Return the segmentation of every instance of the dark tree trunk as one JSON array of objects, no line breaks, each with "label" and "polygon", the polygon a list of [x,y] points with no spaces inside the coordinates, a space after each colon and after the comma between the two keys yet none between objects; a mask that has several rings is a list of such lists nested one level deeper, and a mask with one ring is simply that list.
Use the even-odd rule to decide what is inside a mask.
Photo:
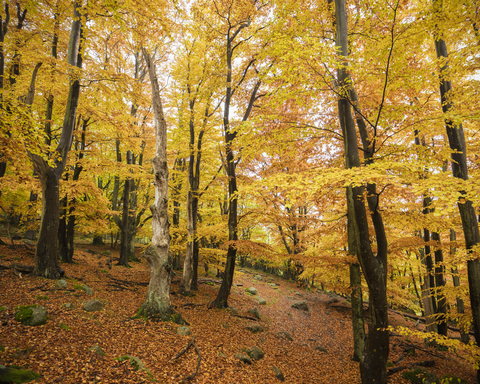
[{"label": "dark tree trunk", "polygon": [[[58,234],[59,242],[59,253],[60,259],[64,262],[73,263],[74,245],[75,224],[76,218],[74,213],[75,209],[76,198],[68,199],[68,195],[65,195],[65,197],[61,199],[61,210],[59,230]],[[80,162],[84,156],[86,134],[85,134],[89,119],[84,119],[83,121],[80,140],[76,140],[75,145],[75,149],[81,151],[78,155],[78,160],[73,169],[72,181],[78,181],[83,168]],[[65,181],[68,181],[68,172],[65,176]],[[81,118],[80,116],[77,123],[80,124]]]},{"label": "dark tree trunk", "polygon": [[[371,249],[369,227],[364,196],[365,186],[347,186],[347,198],[348,212],[352,213],[351,217],[354,229],[356,250],[358,259],[363,271],[369,290],[370,305],[369,309],[370,315],[364,353],[360,362],[362,384],[376,383],[383,384],[387,382],[386,366],[389,354],[388,311],[388,306],[386,285],[387,275],[387,242],[382,218],[378,206],[378,195],[373,184],[367,184],[367,201],[374,228],[377,245],[376,256]],[[346,167],[350,168],[361,167],[358,150],[357,135],[348,94],[344,89],[351,86],[351,80],[347,71],[347,62],[341,62],[337,70],[339,89],[341,93],[338,102],[338,109],[340,124],[343,132]],[[336,40],[337,49],[342,57],[348,57],[348,21],[346,4],[345,0],[335,0],[335,17],[337,33]],[[374,142],[369,150],[374,154]],[[359,130],[363,129],[359,125]]]},{"label": "dark tree trunk", "polygon": [[445,268],[443,264],[444,260],[440,242],[440,235],[436,232],[432,232],[432,240],[437,242],[438,245],[434,252],[435,258],[435,268],[434,272],[435,284],[436,312],[437,330],[440,335],[447,336],[447,321],[446,323],[447,303],[444,293],[445,281],[444,276],[445,272]]},{"label": "dark tree trunk", "polygon": [[[464,344],[468,344],[470,342],[469,327],[464,320],[463,322],[459,322],[460,333],[461,335],[461,340]],[[454,287],[460,287],[460,280],[457,267],[455,264],[451,271],[452,273],[452,278]],[[460,316],[465,313],[465,308],[463,299],[457,295],[456,301],[457,305],[457,312]],[[452,229],[450,229],[450,241],[452,242],[456,241],[456,232]],[[456,249],[453,245],[450,248],[450,254],[455,256]]]},{"label": "dark tree trunk", "polygon": [[[119,260],[118,265],[129,266],[128,261],[128,236],[129,214],[129,199],[131,178],[127,178],[124,183],[123,202],[122,224],[121,229],[121,235],[120,256]],[[132,160],[131,153],[129,150],[127,153],[127,164],[131,164]]]},{"label": "dark tree trunk", "polygon": [[[350,275],[351,303],[352,329],[353,329],[354,345],[353,360],[359,362],[361,361],[364,352],[366,335],[365,334],[363,299],[361,283],[361,271],[359,263],[350,263],[349,269]],[[355,235],[355,231],[354,224],[351,218],[348,218],[347,230],[348,242],[348,254],[355,257],[356,256]],[[346,215],[350,217],[351,213]]]},{"label": "dark tree trunk", "polygon": [[[224,308],[228,307],[228,299],[233,281],[236,257],[237,252],[235,243],[238,239],[238,221],[237,217],[238,211],[236,168],[235,158],[232,147],[234,141],[238,133],[230,125],[230,108],[233,95],[232,80],[232,72],[233,52],[235,48],[234,42],[239,33],[250,25],[250,19],[246,19],[244,23],[240,25],[236,24],[233,28],[231,23],[226,36],[226,61],[227,69],[226,84],[227,84],[225,97],[223,123],[226,153],[226,162],[225,166],[228,178],[228,241],[229,239],[224,277],[220,288],[216,298],[209,306],[214,306],[218,308]],[[256,99],[256,95],[260,85],[260,81],[257,81],[252,92],[247,108],[243,117],[242,121],[246,121],[249,117]],[[246,74],[253,61],[244,69]],[[237,87],[241,84],[241,80]]]},{"label": "dark tree trunk", "polygon": [[67,211],[68,195],[65,195],[60,201],[60,213],[58,231],[58,250],[59,258],[64,262],[68,262],[67,259],[68,248],[66,235],[67,225],[67,216],[68,218]]},{"label": "dark tree trunk", "polygon": [[[182,187],[181,179],[178,174],[184,172],[185,168],[185,160],[183,159],[177,158],[174,163],[172,179],[173,188],[172,189],[173,211],[172,219],[173,235],[172,241],[173,245],[177,245],[181,241],[181,237],[178,233],[178,231],[180,220],[180,209],[181,205],[179,200],[180,196],[180,191]],[[176,271],[181,269],[181,252],[176,250],[173,254],[173,267]]]},{"label": "dark tree trunk", "polygon": [[[80,91],[80,85],[79,78],[71,79],[62,130],[54,161],[55,165],[51,167],[40,155],[29,153],[35,169],[39,175],[42,186],[42,197],[43,203],[41,227],[36,249],[34,269],[31,274],[55,279],[64,274],[58,264],[57,257],[59,214],[59,181],[65,167],[73,136],[76,114]],[[82,66],[82,45],[84,41],[82,30],[82,23],[79,11],[80,4],[76,3],[74,9],[75,17],[72,24],[67,56],[67,60],[70,65],[74,65],[81,69]]]},{"label": "dark tree trunk", "polygon": [[92,242],[92,245],[103,245],[105,244],[103,238],[103,236],[101,235],[95,235]]},{"label": "dark tree trunk", "polygon": [[[464,133],[462,124],[457,123],[451,120],[445,119],[446,130],[451,151],[453,177],[468,181],[467,155],[467,151]],[[465,191],[460,191],[460,197],[458,203],[459,211],[461,218],[467,252],[471,253],[472,248],[480,243],[480,234],[476,214],[471,200],[467,200]],[[478,257],[467,260],[467,264],[470,299],[472,312],[474,332],[477,345],[480,343],[480,261]],[[439,59],[445,60],[440,73],[440,92],[443,112],[448,113],[455,107],[449,98],[449,94],[452,89],[452,84],[448,79],[450,76],[447,47],[442,35],[438,30],[434,37],[435,48]],[[441,17],[442,9],[442,3],[438,0],[433,0],[435,11]],[[477,380],[480,380],[480,370],[477,370]]]},{"label": "dark tree trunk", "polygon": [[42,186],[42,218],[35,256],[35,264],[31,275],[41,276],[51,279],[57,279],[63,276],[64,272],[59,265],[57,257],[57,244],[59,220],[59,178],[56,172],[52,168],[45,164],[43,168],[43,172],[38,172]]}]

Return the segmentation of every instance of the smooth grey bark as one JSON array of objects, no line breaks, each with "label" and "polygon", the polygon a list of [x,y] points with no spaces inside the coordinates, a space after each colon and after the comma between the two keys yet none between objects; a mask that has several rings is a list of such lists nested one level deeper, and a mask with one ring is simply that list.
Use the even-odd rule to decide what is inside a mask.
[{"label": "smooth grey bark", "polygon": [[[60,139],[56,149],[53,161],[54,165],[50,166],[47,161],[37,154],[29,153],[31,160],[42,184],[42,218],[35,256],[35,264],[31,274],[57,280],[64,272],[59,266],[57,260],[57,240],[59,220],[59,182],[65,167],[72,140],[80,91],[80,84],[78,76],[70,81],[68,97]],[[78,68],[82,68],[82,45],[85,39],[80,39],[82,31],[82,19],[79,12],[80,3],[76,1],[74,9],[74,18],[71,29],[71,36],[67,55],[69,64]]]},{"label": "smooth grey bark", "polygon": [[[456,122],[446,118],[445,123],[450,149],[452,150],[452,173],[454,177],[463,180],[468,181],[467,151],[463,127],[461,123]],[[438,29],[434,35],[434,40],[437,57],[442,60],[443,64],[440,70],[440,92],[443,112],[448,113],[454,110],[454,105],[450,98],[453,87],[451,81],[448,80],[450,72],[448,60],[448,53],[446,44],[441,33]],[[480,234],[476,214],[471,200],[468,200],[466,192],[460,189],[460,197],[458,203],[458,207],[461,218],[467,252],[471,253],[472,248],[480,243]],[[477,257],[467,259],[468,279],[474,331],[477,346],[480,342],[480,259]],[[443,12],[442,7],[442,2],[438,0],[433,0],[434,12],[439,15]],[[480,370],[477,370],[477,380],[480,380]]]},{"label": "smooth grey bark", "polygon": [[[360,362],[362,384],[378,383],[383,384],[387,382],[386,364],[388,360],[389,350],[388,317],[388,304],[386,291],[387,269],[387,243],[382,218],[378,209],[378,197],[372,185],[367,184],[367,202],[374,227],[377,244],[377,254],[373,253],[370,242],[370,236],[364,194],[365,186],[347,186],[347,199],[348,211],[351,212],[352,224],[354,228],[357,257],[362,268],[369,291],[370,303],[369,310],[370,316],[364,352]],[[339,90],[338,109],[339,119],[343,134],[346,168],[355,168],[361,165],[358,150],[357,135],[347,90],[352,82],[347,71],[347,64],[344,60],[337,70]],[[337,50],[342,57],[348,57],[348,21],[346,4],[345,0],[335,0],[335,18],[337,31],[336,42]]]},{"label": "smooth grey bark", "polygon": [[138,311],[138,315],[166,320],[175,319],[175,313],[171,304],[170,293],[172,262],[169,252],[170,237],[169,232],[168,205],[168,175],[167,152],[167,127],[163,111],[155,68],[152,58],[148,52],[142,48],[143,56],[147,65],[152,91],[152,101],[155,119],[156,140],[155,155],[152,161],[154,172],[155,200],[150,208],[152,213],[152,241],[145,251],[145,257],[150,267],[150,280],[145,301]]}]

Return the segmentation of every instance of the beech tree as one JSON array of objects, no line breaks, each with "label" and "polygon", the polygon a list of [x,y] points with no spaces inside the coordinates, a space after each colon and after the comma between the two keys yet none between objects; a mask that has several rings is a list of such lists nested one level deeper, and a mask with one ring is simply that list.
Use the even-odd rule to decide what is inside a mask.
[{"label": "beech tree", "polygon": [[[58,263],[57,256],[57,239],[60,209],[59,204],[59,184],[61,176],[65,168],[72,140],[76,114],[80,92],[80,81],[77,72],[70,80],[68,99],[59,143],[53,155],[53,167],[41,156],[34,153],[29,154],[42,186],[42,218],[35,256],[35,265],[32,274],[54,279],[58,278],[64,274]],[[85,17],[81,13],[81,3],[77,2],[75,4],[67,56],[67,61],[70,66],[81,69],[83,60],[82,55],[84,40],[82,33],[82,27],[85,22]]]},{"label": "beech tree", "polygon": [[[437,56],[441,63],[440,76],[440,90],[442,110],[446,114],[445,123],[448,140],[451,149],[452,167],[452,173],[455,178],[468,181],[467,149],[464,132],[463,125],[450,118],[449,113],[453,111],[455,107],[450,98],[452,91],[452,83],[450,79],[450,71],[448,61],[448,55],[447,46],[443,36],[442,26],[437,23],[434,38]],[[476,342],[478,346],[480,339],[480,260],[476,254],[475,249],[480,243],[480,235],[476,213],[472,202],[466,195],[466,191],[461,189],[459,191],[458,208],[461,218],[467,252],[472,256],[467,260],[469,291]],[[442,1],[434,0],[433,5],[435,16],[440,19],[442,15]],[[477,370],[477,376],[480,381],[480,370]]]},{"label": "beech tree", "polygon": [[152,90],[152,100],[155,118],[156,138],[156,145],[155,156],[152,160],[154,170],[155,200],[150,208],[152,213],[152,228],[153,234],[151,243],[145,251],[145,257],[150,267],[151,273],[146,300],[138,311],[139,316],[156,317],[168,321],[175,313],[171,304],[170,293],[171,274],[173,266],[171,257],[169,253],[169,245],[170,241],[168,211],[168,180],[167,145],[167,127],[160,96],[159,86],[154,64],[152,58],[146,49],[142,47],[142,53],[148,69]]}]

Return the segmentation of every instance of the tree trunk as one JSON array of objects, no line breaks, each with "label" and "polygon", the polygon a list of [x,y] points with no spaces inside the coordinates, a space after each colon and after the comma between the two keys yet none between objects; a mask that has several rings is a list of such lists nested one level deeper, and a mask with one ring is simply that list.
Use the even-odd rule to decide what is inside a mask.
[{"label": "tree trunk", "polygon": [[144,58],[148,68],[152,90],[152,100],[155,118],[156,138],[156,145],[155,156],[152,161],[154,172],[155,200],[150,208],[152,213],[152,229],[153,233],[151,245],[145,250],[145,256],[150,267],[150,281],[145,302],[138,311],[139,316],[153,317],[163,320],[181,320],[181,316],[175,314],[171,304],[170,290],[172,263],[169,253],[169,244],[170,240],[168,214],[168,175],[167,152],[167,128],[159,92],[159,87],[152,58],[146,50],[142,49]]},{"label": "tree trunk", "polygon": [[[242,30],[250,25],[249,17],[243,24],[229,27],[226,37],[226,59],[227,71],[223,123],[226,153],[226,162],[225,166],[228,178],[228,244],[226,264],[222,283],[216,298],[208,307],[224,308],[228,307],[228,299],[233,281],[236,257],[237,252],[235,243],[238,239],[238,206],[236,170],[235,158],[232,147],[234,141],[237,135],[237,131],[230,126],[230,108],[233,95],[232,80],[232,68],[234,45],[235,39]],[[250,96],[250,99],[242,120],[243,122],[247,121],[251,113],[261,81],[257,81]],[[248,71],[250,64],[245,69],[243,79]]]},{"label": "tree trunk", "polygon": [[[76,218],[74,213],[76,200],[74,197],[69,202],[67,194],[65,197],[61,201],[62,209],[58,234],[59,242],[59,253],[60,259],[64,262],[73,263],[74,246],[75,224]],[[73,169],[72,181],[78,181],[83,168],[83,167],[79,161],[83,159],[84,155],[86,135],[85,134],[89,119],[84,119],[83,121],[80,140],[75,140],[75,149],[81,151],[78,155],[78,160]],[[66,174],[65,181],[68,181],[68,174]],[[80,124],[81,118],[80,116],[78,119],[78,124]]]},{"label": "tree trunk", "polygon": [[[121,229],[121,236],[120,255],[119,262],[116,264],[128,267],[128,237],[129,215],[129,199],[131,179],[127,178],[124,183],[123,204],[122,222]],[[127,164],[132,164],[132,156],[131,151],[127,151]]]},{"label": "tree trunk", "polygon": [[57,258],[57,246],[59,219],[59,179],[53,168],[44,163],[43,167],[37,167],[37,171],[39,175],[42,187],[42,217],[39,236],[35,254],[35,264],[31,275],[40,276],[51,279],[57,279],[63,276],[64,272],[59,266]]},{"label": "tree trunk", "polygon": [[[471,307],[472,311],[474,333],[477,345],[480,343],[480,259],[471,252],[472,248],[480,243],[480,233],[474,207],[471,200],[467,200],[465,191],[460,191],[460,196],[458,206],[461,218],[467,252],[475,257],[467,260],[468,277]],[[451,151],[452,165],[452,173],[454,177],[468,181],[467,155],[466,157],[467,150],[462,123],[457,123],[449,119],[445,119],[446,130]],[[452,89],[452,84],[448,79],[450,76],[447,47],[442,35],[437,31],[434,36],[434,41],[438,59],[445,60],[440,73],[440,92],[443,112],[448,113],[455,107],[449,98],[449,94]],[[438,0],[433,1],[436,13],[442,14],[442,3]],[[480,380],[480,370],[477,370],[477,380]]]},{"label": "tree trunk", "polygon": [[[426,244],[423,252],[421,261],[425,268],[424,283],[422,286],[422,298],[426,323],[426,328],[427,332],[438,332],[436,321],[435,285],[435,282],[433,266],[433,261],[431,255],[431,247],[427,244],[430,240],[430,233],[428,229],[424,228],[423,233],[423,237]],[[429,204],[429,199],[424,198],[424,206]],[[428,208],[424,208],[423,213],[428,215]]]},{"label": "tree trunk", "polygon": [[[176,245],[181,241],[181,237],[178,233],[178,229],[180,221],[180,209],[181,205],[179,199],[182,186],[181,178],[179,178],[177,173],[183,173],[185,169],[185,160],[177,158],[174,163],[174,172],[172,176],[173,186],[172,191],[173,207],[172,224],[174,229],[173,234],[173,244]],[[177,251],[174,251],[173,258],[173,267],[176,271],[181,269],[181,252]]]},{"label": "tree trunk", "polygon": [[67,252],[67,241],[66,237],[67,223],[68,195],[65,195],[60,201],[60,213],[58,231],[58,251],[59,257],[63,262],[67,262],[66,258]]},{"label": "tree trunk", "polygon": [[[459,326],[461,336],[461,340],[464,344],[468,344],[470,340],[469,329],[468,324],[465,324],[465,321],[459,321],[458,328]],[[458,268],[455,264],[451,271],[452,273],[452,278],[454,287],[460,287],[460,280],[458,272]],[[464,302],[462,298],[458,296],[456,297],[457,309],[457,313],[462,316],[465,312]],[[450,241],[452,242],[456,241],[456,232],[452,229],[450,229]],[[455,256],[456,248],[452,245],[450,248],[450,254]]]},{"label": "tree trunk", "polygon": [[184,261],[183,276],[180,285],[180,293],[187,295],[191,295],[191,284],[193,276],[193,242],[194,234],[193,227],[192,196],[192,192],[189,185],[187,185],[187,219],[187,246],[186,255]]},{"label": "tree trunk", "polygon": [[444,265],[443,252],[441,248],[440,239],[440,235],[436,232],[432,232],[432,240],[437,242],[438,246],[434,251],[435,259],[435,268],[434,272],[435,276],[435,288],[436,310],[436,314],[437,330],[440,335],[447,336],[447,324],[446,319],[447,307],[447,303],[446,298],[444,293],[445,281],[444,277],[445,269]]},{"label": "tree trunk", "polygon": [[[387,243],[382,218],[378,209],[378,196],[375,192],[374,185],[367,184],[368,193],[367,200],[375,231],[375,235],[377,242],[377,254],[373,253],[370,242],[370,236],[364,197],[365,187],[361,186],[347,186],[347,199],[348,211],[352,213],[352,224],[354,228],[357,256],[365,277],[369,290],[370,304],[369,308],[370,316],[364,353],[360,362],[362,384],[376,383],[383,384],[387,382],[386,364],[388,360],[389,350],[388,315],[388,306],[386,285],[387,269]],[[339,88],[344,93],[340,95],[338,102],[338,111],[344,139],[344,149],[347,168],[360,167],[357,138],[350,102],[347,98],[348,94],[345,89],[351,86],[351,80],[347,71],[347,62],[341,62],[337,68]],[[336,43],[337,49],[341,57],[348,57],[348,22],[346,4],[345,0],[335,0],[335,11],[337,32]]]},{"label": "tree trunk", "polygon": [[[72,140],[80,91],[80,80],[76,78],[71,80],[60,140],[55,152],[54,167],[52,167],[37,154],[28,153],[39,176],[42,186],[42,218],[35,256],[35,266],[31,274],[48,278],[55,279],[64,274],[58,264],[57,255],[59,216],[59,181],[65,167]],[[79,11],[80,3],[76,2],[74,9],[75,16],[72,24],[67,55],[67,60],[70,65],[74,65],[81,69],[82,66],[82,45],[84,40],[82,32],[82,23]]]},{"label": "tree trunk", "polygon": [[[361,361],[364,352],[365,344],[365,329],[364,320],[363,299],[361,283],[361,271],[359,263],[350,263],[349,269],[350,275],[351,303],[352,329],[353,329],[354,345],[353,360],[359,362]],[[348,218],[347,230],[348,242],[348,254],[355,257],[356,256],[355,237],[354,229],[352,219]]]}]

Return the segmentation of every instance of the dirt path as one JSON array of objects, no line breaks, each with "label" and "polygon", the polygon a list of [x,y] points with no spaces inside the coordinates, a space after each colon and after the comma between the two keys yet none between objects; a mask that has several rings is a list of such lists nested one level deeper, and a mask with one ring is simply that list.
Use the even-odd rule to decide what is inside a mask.
[{"label": "dirt path", "polygon": [[[200,368],[191,383],[278,383],[273,367],[280,369],[287,383],[359,383],[358,363],[351,361],[352,339],[349,310],[341,306],[329,306],[330,295],[303,290],[280,278],[240,268],[236,275],[229,304],[238,311],[207,309],[206,304],[215,298],[219,286],[202,283],[196,296],[191,298],[173,294],[172,300],[177,309],[190,324],[192,336],[177,335],[177,324],[157,323],[131,319],[144,300],[150,273],[146,263],[136,263],[132,269],[114,266],[110,270],[106,264],[109,257],[117,258],[117,254],[104,255],[109,249],[81,245],[75,256],[76,264],[64,265],[67,275],[67,290],[55,289],[55,282],[25,275],[21,278],[9,270],[2,271],[0,278],[0,305],[9,309],[0,313],[0,364],[22,366],[43,374],[40,383],[132,383],[151,382],[146,371],[135,371],[128,361],[115,361],[118,356],[129,355],[140,358],[156,380],[161,383],[179,383],[196,369],[198,356],[193,347],[177,359],[172,360],[189,342],[193,336],[201,356]],[[433,356],[428,352],[417,350],[413,356],[406,354],[402,338],[392,337],[390,361],[396,361],[405,356],[399,365],[406,366],[414,362],[433,360],[435,365],[431,369],[441,376],[447,373],[454,373],[474,384],[474,373],[469,364],[451,354]],[[16,306],[37,303],[47,307],[49,318],[47,324],[39,327],[23,327],[13,319]],[[9,265],[15,263],[33,265],[32,257],[19,248],[0,247],[0,264]],[[258,347],[266,354],[261,360],[248,364],[242,362],[234,355],[253,347]],[[104,302],[104,309],[99,312],[87,312],[82,309],[83,301],[94,298]],[[258,305],[255,297],[244,292],[248,287],[255,287],[267,305]],[[304,299],[309,307],[309,312],[292,308],[291,304]],[[412,326],[413,322],[395,314],[391,322],[396,325],[402,323]],[[93,345],[98,345],[107,353],[104,357],[88,351]],[[250,320],[248,310],[258,308],[261,320]],[[408,383],[397,373],[389,377],[390,383]],[[78,288],[84,283],[93,289],[93,295],[89,295]],[[263,331],[254,333],[246,328],[259,325]],[[65,303],[73,303],[74,309],[64,308]],[[173,284],[172,290],[177,291],[177,285]],[[87,248],[96,252],[87,253]]]}]

